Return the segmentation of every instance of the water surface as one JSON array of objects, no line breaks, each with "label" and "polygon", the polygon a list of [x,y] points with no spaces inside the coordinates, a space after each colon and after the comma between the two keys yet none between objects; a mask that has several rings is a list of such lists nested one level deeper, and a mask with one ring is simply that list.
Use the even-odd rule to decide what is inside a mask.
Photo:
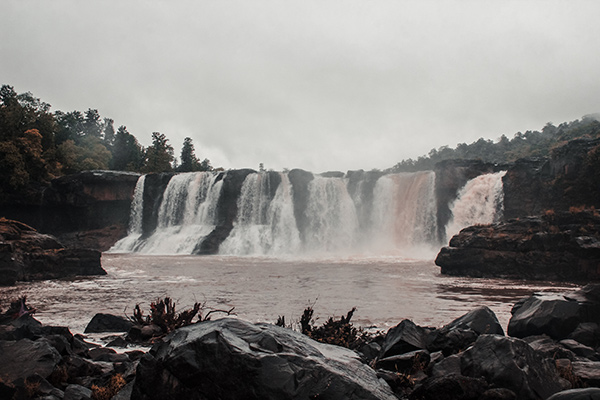
[{"label": "water surface", "polygon": [[103,254],[102,263],[107,272],[107,276],[24,283],[0,289],[1,298],[12,298],[26,293],[30,304],[38,309],[37,318],[43,322],[69,326],[74,332],[82,332],[89,320],[98,312],[129,316],[137,303],[148,312],[150,302],[168,295],[177,301],[178,310],[190,306],[197,301],[205,304],[205,310],[234,308],[238,317],[255,322],[274,322],[282,314],[288,322],[297,322],[306,306],[313,306],[318,323],[329,317],[345,315],[352,307],[357,307],[353,320],[355,324],[365,327],[376,326],[384,330],[407,318],[422,326],[441,326],[480,305],[486,305],[496,313],[502,325],[506,328],[514,302],[541,290],[553,292],[570,290],[575,286],[563,283],[451,277],[442,275],[432,261],[410,260],[398,257],[297,258],[278,258],[239,256],[167,256],[124,254]]}]

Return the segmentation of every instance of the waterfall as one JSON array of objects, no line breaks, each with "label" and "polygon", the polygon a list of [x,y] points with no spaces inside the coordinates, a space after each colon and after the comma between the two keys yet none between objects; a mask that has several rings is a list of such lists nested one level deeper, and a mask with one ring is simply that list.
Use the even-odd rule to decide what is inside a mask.
[{"label": "waterfall", "polygon": [[269,197],[272,190],[268,173],[262,172],[248,175],[244,181],[238,203],[238,214],[232,231],[228,237],[222,244],[219,251],[220,254],[255,255],[280,255],[297,253],[300,247],[300,237],[294,216],[292,194],[292,188],[287,174],[278,173],[281,180],[272,199]]},{"label": "waterfall", "polygon": [[131,252],[135,247],[137,242],[142,234],[143,208],[143,196],[145,180],[145,174],[139,177],[135,187],[130,212],[128,235],[116,242],[114,246],[109,250],[112,252]]},{"label": "waterfall", "polygon": [[145,174],[139,177],[134,190],[134,194],[131,207],[130,215],[130,219],[128,233],[130,235],[136,234],[141,235],[142,231],[143,197],[144,186],[145,180]]},{"label": "waterfall", "polygon": [[132,205],[132,214],[135,213],[139,226],[126,237],[113,246],[110,252],[136,252],[150,254],[191,254],[197,244],[213,230],[216,224],[216,210],[223,180],[215,182],[217,176],[209,172],[197,172],[195,173],[184,173],[173,176],[166,187],[158,212],[158,226],[151,236],[144,238],[141,234],[141,218],[137,216],[142,214],[143,205],[136,203],[135,199],[139,196],[137,188]]},{"label": "waterfall", "polygon": [[306,213],[308,225],[304,246],[306,250],[313,252],[338,252],[351,250],[356,243],[358,230],[358,220],[355,205],[346,188],[346,180],[342,178],[329,178],[317,176],[308,184],[309,198]]},{"label": "waterfall", "polygon": [[463,188],[458,192],[456,200],[450,205],[450,209],[452,217],[446,228],[446,242],[454,235],[467,226],[478,224],[488,224],[496,222],[500,220],[502,216],[504,194],[502,179],[507,171],[499,171],[501,172],[481,175],[467,182]]},{"label": "waterfall", "polygon": [[[413,257],[433,256],[438,249],[442,238],[438,238],[435,173],[431,171],[390,174],[360,171],[343,177],[339,174],[326,176],[314,175],[304,171],[298,174],[241,170],[218,174],[209,172],[183,173],[168,177],[153,177],[152,181],[142,176],[137,182],[132,203],[128,236],[115,244],[111,252],[135,252],[155,254],[193,254],[202,242],[221,254],[234,255],[354,254],[399,255]],[[479,176],[467,182],[450,206],[452,217],[445,230],[449,237],[468,225],[494,222],[501,218],[503,197],[502,178],[505,172]],[[143,205],[145,192],[146,200],[161,199],[160,203]],[[145,214],[151,215],[153,223],[148,225]],[[151,181],[162,182],[160,186],[151,185]],[[153,226],[157,226],[153,232],[145,232]]]},{"label": "waterfall", "polygon": [[379,178],[374,189],[369,235],[371,247],[379,251],[396,251],[410,256],[416,252],[431,251],[432,245],[436,243],[437,229],[435,187],[435,173],[431,171],[424,172],[391,174]]}]

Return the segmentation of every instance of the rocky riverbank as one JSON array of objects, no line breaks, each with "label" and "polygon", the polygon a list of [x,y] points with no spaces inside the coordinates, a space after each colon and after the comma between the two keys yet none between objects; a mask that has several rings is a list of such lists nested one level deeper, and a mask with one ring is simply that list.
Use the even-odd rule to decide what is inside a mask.
[{"label": "rocky riverbank", "polygon": [[585,210],[572,208],[569,212],[546,211],[542,216],[519,218],[496,224],[472,226],[464,229],[450,240],[449,246],[442,248],[435,261],[440,267],[443,274],[463,276],[545,280],[561,280],[585,282],[600,280],[600,213],[594,209]]},{"label": "rocky riverbank", "polygon": [[77,248],[66,248],[53,236],[39,233],[31,227],[16,221],[0,218],[0,285],[13,285],[17,280],[23,281],[53,279],[79,275],[102,275],[107,274],[101,266],[101,253],[96,250]]},{"label": "rocky riverbank", "polygon": [[[506,336],[494,313],[486,307],[480,307],[440,328],[421,327],[406,319],[386,332],[359,343],[355,350],[319,342],[289,328],[263,323],[255,324],[229,317],[213,321],[207,320],[176,329],[163,338],[161,326],[128,321],[118,317],[96,316],[90,330],[129,330],[128,334],[118,335],[107,348],[94,345],[63,327],[43,326],[32,317],[33,312],[24,301],[13,303],[0,319],[0,397],[8,399],[162,399],[171,398],[200,399],[429,399],[558,399],[596,398],[600,391],[600,285],[589,285],[579,290],[550,297],[537,295],[524,299],[515,305]],[[143,330],[156,342],[148,352],[126,351],[132,339]],[[356,333],[349,324],[350,313],[337,327],[348,326],[338,332]],[[117,352],[109,346],[122,348]]]}]

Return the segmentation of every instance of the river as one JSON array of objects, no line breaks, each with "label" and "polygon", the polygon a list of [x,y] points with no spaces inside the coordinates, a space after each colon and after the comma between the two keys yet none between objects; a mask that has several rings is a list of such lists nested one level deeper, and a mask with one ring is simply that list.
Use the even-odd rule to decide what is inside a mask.
[{"label": "river", "polygon": [[558,292],[571,290],[575,285],[559,282],[540,282],[442,276],[433,261],[410,259],[394,256],[369,256],[323,258],[295,257],[217,256],[113,254],[104,253],[102,263],[107,272],[106,276],[47,281],[19,283],[15,286],[0,288],[0,297],[5,300],[27,294],[29,304],[37,309],[36,318],[45,323],[69,326],[73,332],[82,332],[91,318],[99,312],[129,316],[137,303],[148,313],[150,302],[166,296],[173,297],[180,311],[198,301],[204,304],[204,311],[235,308],[234,313],[240,318],[254,322],[275,322],[278,316],[285,316],[287,322],[297,322],[307,306],[315,308],[316,323],[323,323],[328,317],[345,315],[352,307],[358,308],[352,320],[355,325],[386,330],[404,319],[410,319],[422,326],[442,326],[478,306],[485,305],[494,310],[505,330],[509,321],[511,306],[520,299],[539,291]]}]

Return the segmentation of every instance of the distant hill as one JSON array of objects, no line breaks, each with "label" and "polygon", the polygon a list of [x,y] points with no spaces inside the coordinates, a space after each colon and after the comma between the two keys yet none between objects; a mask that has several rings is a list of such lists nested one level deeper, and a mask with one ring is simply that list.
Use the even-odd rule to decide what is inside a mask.
[{"label": "distant hill", "polygon": [[522,158],[529,158],[550,157],[554,150],[561,147],[570,141],[577,139],[593,139],[600,138],[600,114],[584,115],[581,120],[562,123],[556,127],[550,123],[543,127],[541,131],[530,131],[516,133],[513,138],[509,139],[503,134],[497,142],[481,138],[470,144],[462,143],[453,148],[446,146],[431,150],[428,155],[419,157],[415,160],[411,159],[403,160],[385,172],[410,172],[433,169],[436,163],[449,159],[471,159],[500,164],[511,163]]}]

